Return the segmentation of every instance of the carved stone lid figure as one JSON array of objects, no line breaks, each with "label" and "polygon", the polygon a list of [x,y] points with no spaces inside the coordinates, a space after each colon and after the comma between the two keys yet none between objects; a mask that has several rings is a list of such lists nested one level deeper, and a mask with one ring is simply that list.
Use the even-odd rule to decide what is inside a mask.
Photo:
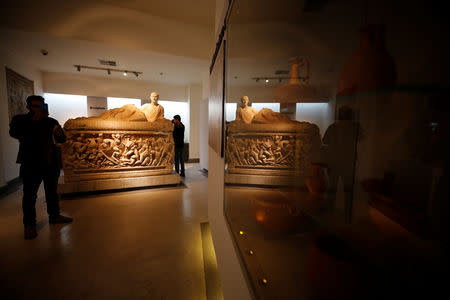
[{"label": "carved stone lid figure", "polygon": [[137,108],[134,104],[128,104],[121,107],[109,110],[96,117],[81,117],[74,119],[69,119],[64,125],[64,129],[69,130],[86,130],[90,129],[99,130],[109,130],[113,129],[132,130],[164,130],[171,131],[173,126],[170,120],[164,118],[164,108],[158,103],[159,95],[157,92],[152,92],[150,98],[152,102]]},{"label": "carved stone lid figure", "polygon": [[110,110],[108,110],[97,117],[91,117],[90,119],[114,120],[139,121],[146,121],[146,117],[144,113],[139,110],[134,104],[128,104],[119,108],[115,108]]},{"label": "carved stone lid figure", "polygon": [[242,121],[248,124],[250,124],[252,121],[254,117],[259,111],[256,109],[250,106],[248,106],[249,100],[248,96],[242,96],[241,99],[241,106],[238,106],[237,110],[236,111],[236,121]]},{"label": "carved stone lid figure", "polygon": [[284,123],[289,123],[293,122],[289,117],[280,113],[272,111],[272,110],[267,108],[263,108],[262,110],[257,113],[254,117],[252,121],[252,123],[257,124],[265,124]]},{"label": "carved stone lid figure", "polygon": [[144,104],[140,109],[145,115],[146,118],[148,122],[154,122],[159,119],[163,119],[164,117],[164,109],[159,103],[158,105],[159,95],[157,92],[152,92],[150,96],[151,103]]},{"label": "carved stone lid figure", "polygon": [[288,123],[292,122],[288,117],[280,113],[270,110],[272,109],[264,108],[260,111],[252,107],[248,106],[249,101],[248,96],[241,96],[241,106],[238,107],[236,111],[236,122],[243,122],[247,124],[265,124],[284,123]]}]

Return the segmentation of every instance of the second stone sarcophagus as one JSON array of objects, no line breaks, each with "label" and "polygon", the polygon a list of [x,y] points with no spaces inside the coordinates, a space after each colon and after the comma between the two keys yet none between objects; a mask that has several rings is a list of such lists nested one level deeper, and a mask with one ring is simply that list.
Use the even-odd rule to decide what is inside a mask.
[{"label": "second stone sarcophagus", "polygon": [[225,176],[226,183],[234,184],[283,185],[304,184],[304,178],[310,175],[311,167],[311,162],[317,159],[321,143],[319,129],[315,124],[294,121],[289,122],[266,124],[248,124],[241,122],[231,122],[227,128],[227,172]]}]

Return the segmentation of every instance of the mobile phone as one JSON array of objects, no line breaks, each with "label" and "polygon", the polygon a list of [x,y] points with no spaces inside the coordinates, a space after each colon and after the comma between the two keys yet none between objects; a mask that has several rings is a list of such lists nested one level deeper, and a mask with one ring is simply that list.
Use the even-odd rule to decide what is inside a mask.
[{"label": "mobile phone", "polygon": [[46,103],[41,103],[40,107],[42,111],[49,113],[48,112],[48,104]]}]

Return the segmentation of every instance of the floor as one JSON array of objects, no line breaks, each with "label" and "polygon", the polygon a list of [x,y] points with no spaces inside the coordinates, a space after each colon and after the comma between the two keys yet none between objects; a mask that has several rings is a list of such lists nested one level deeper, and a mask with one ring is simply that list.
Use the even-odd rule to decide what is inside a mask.
[{"label": "floor", "polygon": [[73,217],[74,223],[63,225],[49,225],[45,210],[45,204],[42,188],[39,193],[37,204],[38,238],[31,240],[23,240],[23,227],[21,223],[21,189],[0,199],[0,299],[206,299],[204,268],[200,223],[207,221],[207,179],[197,164],[188,164],[183,186],[137,190],[105,194],[77,196],[62,199],[60,203],[63,214]]}]

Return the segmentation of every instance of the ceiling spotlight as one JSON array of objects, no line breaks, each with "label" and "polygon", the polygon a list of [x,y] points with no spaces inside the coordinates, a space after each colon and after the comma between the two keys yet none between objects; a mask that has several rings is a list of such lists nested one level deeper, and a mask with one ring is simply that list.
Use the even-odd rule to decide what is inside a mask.
[{"label": "ceiling spotlight", "polygon": [[81,66],[79,65],[75,66],[77,67],[77,71],[80,72],[81,70]]},{"label": "ceiling spotlight", "polygon": [[138,77],[139,76],[138,72],[133,72],[136,77]]},{"label": "ceiling spotlight", "polygon": [[265,82],[268,83],[269,81],[270,80],[266,79]]},{"label": "ceiling spotlight", "polygon": [[124,71],[123,76],[127,76],[127,71]]},{"label": "ceiling spotlight", "polygon": [[111,70],[109,69],[107,69],[108,76],[109,75],[111,74]]}]

